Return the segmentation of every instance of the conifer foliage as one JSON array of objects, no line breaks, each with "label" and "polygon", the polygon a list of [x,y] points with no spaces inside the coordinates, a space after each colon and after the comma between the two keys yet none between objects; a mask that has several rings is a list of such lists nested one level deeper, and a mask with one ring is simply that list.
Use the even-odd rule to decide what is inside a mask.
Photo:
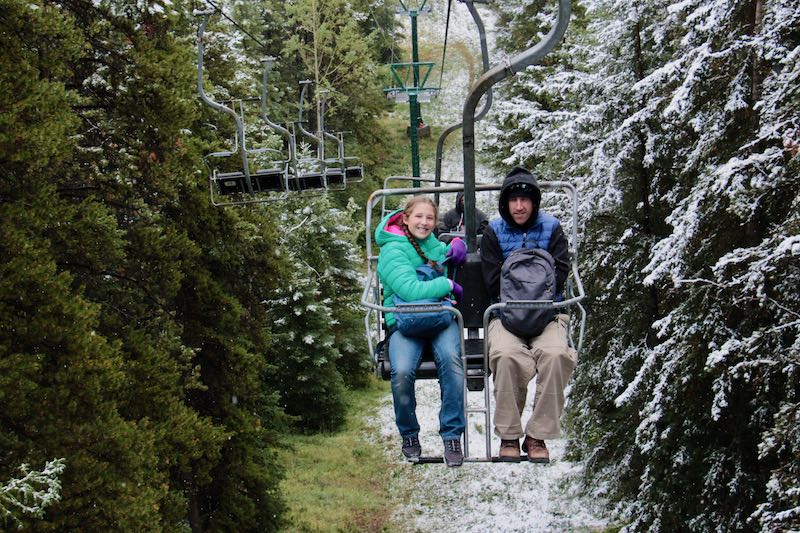
[{"label": "conifer foliage", "polygon": [[[800,261],[798,123],[800,56],[800,6],[787,0],[687,1],[584,1],[555,60],[526,71],[512,91],[513,99],[499,109],[503,130],[494,142],[510,154],[505,163],[526,163],[540,170],[543,177],[575,180],[584,196],[582,266],[590,295],[588,341],[576,371],[569,422],[575,433],[574,452],[586,459],[590,477],[616,502],[629,531],[772,531],[797,529],[800,522],[797,422],[800,343]],[[539,29],[513,7],[504,12],[514,31]]]},{"label": "conifer foliage", "polygon": [[[221,209],[211,206],[202,155],[221,148],[228,124],[209,131],[216,117],[197,100],[195,22],[188,4],[164,1],[104,0],[47,2],[6,0],[0,6],[0,349],[0,481],[16,479],[21,465],[59,464],[60,492],[35,512],[4,513],[0,527],[20,526],[26,530],[103,531],[191,530],[274,531],[282,525],[281,470],[275,455],[291,419],[305,430],[335,428],[342,419],[344,385],[359,385],[366,369],[361,325],[355,312],[358,286],[355,211],[316,196],[280,206]],[[261,76],[240,35],[227,28],[234,37],[211,48],[206,84],[217,97],[256,89]],[[299,293],[302,301],[279,311],[269,304],[277,294],[289,297]],[[260,139],[275,144],[276,136],[263,135]],[[311,212],[313,220],[305,228],[301,222]],[[248,75],[236,77],[242,65]]]}]

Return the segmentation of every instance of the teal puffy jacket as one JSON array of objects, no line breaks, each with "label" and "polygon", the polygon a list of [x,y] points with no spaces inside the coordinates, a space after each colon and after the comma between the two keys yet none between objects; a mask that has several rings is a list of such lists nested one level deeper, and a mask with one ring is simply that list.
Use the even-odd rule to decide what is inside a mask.
[{"label": "teal puffy jacket", "polygon": [[[385,216],[375,230],[375,241],[380,247],[377,268],[377,272],[383,288],[384,306],[394,307],[393,297],[394,293],[407,302],[430,298],[437,299],[447,297],[450,293],[450,282],[445,275],[430,281],[419,281],[416,268],[423,264],[423,260],[405,235],[394,233],[386,228],[393,225],[401,226],[402,210],[398,210]],[[418,242],[423,252],[428,258],[441,264],[445,257],[447,246],[432,234]],[[387,313],[385,317],[387,326],[392,327],[395,322],[393,313]]]}]

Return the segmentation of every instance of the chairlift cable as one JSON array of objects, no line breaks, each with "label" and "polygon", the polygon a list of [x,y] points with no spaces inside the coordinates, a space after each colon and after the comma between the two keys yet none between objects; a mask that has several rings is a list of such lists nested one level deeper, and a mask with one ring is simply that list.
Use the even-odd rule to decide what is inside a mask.
[{"label": "chairlift cable", "polygon": [[210,0],[203,0],[210,5],[222,16],[234,25],[235,27],[248,36],[255,42],[263,48],[267,50],[267,46],[261,41],[246,30],[241,26],[233,19],[226,14],[220,7]]},{"label": "chairlift cable", "polygon": [[391,62],[394,63],[396,62],[396,57],[394,49],[396,37],[394,31],[390,33],[383,28],[375,15],[371,5],[368,5],[368,8],[377,28],[379,29],[384,36],[389,38],[391,43],[390,54],[391,52]]},{"label": "chairlift cable", "polygon": [[450,15],[451,13],[452,0],[448,0],[447,5],[446,25],[445,32],[443,50],[441,66],[440,71],[440,78],[439,87],[442,87],[443,74],[445,65],[445,61],[449,28]]}]

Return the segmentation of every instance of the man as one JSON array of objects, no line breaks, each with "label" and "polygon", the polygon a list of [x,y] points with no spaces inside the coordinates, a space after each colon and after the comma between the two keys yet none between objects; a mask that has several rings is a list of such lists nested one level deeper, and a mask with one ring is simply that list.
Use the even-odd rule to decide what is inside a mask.
[{"label": "man", "polygon": [[[560,435],[560,419],[564,404],[564,388],[576,366],[577,355],[574,349],[568,347],[566,331],[570,316],[558,313],[540,335],[532,338],[522,338],[508,331],[498,317],[491,318],[488,328],[489,365],[494,379],[496,406],[494,420],[495,432],[501,439],[499,457],[501,461],[520,462],[520,438],[524,436],[522,450],[526,451],[529,461],[537,463],[549,463],[549,453],[544,440],[556,438]],[[506,177],[501,188],[499,203],[500,218],[492,220],[483,233],[480,251],[483,277],[492,303],[499,301],[501,268],[505,259],[515,250],[522,248],[540,248],[548,251],[555,260],[556,288],[556,300],[562,300],[569,267],[568,241],[558,220],[551,215],[540,211],[541,192],[533,175],[526,168],[516,167]],[[523,431],[520,418],[526,401],[528,382],[538,375],[533,412]]]},{"label": "man", "polygon": [[[438,236],[443,233],[463,233],[465,229],[464,206],[464,192],[458,192],[456,198],[456,206],[445,213],[441,216],[436,229],[436,235]],[[488,218],[483,212],[476,208],[475,210],[477,226],[478,224],[477,233],[480,235],[488,224]],[[443,242],[448,243],[453,237],[448,235],[440,237]]]}]

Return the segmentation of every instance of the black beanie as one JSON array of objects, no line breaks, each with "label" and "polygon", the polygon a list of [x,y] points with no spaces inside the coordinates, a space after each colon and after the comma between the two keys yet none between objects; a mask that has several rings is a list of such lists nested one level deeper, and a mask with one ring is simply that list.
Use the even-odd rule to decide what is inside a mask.
[{"label": "black beanie", "polygon": [[519,182],[511,185],[507,190],[507,198],[510,199],[514,197],[525,197],[529,198],[535,202],[537,197],[534,188],[531,184],[523,182]]}]

